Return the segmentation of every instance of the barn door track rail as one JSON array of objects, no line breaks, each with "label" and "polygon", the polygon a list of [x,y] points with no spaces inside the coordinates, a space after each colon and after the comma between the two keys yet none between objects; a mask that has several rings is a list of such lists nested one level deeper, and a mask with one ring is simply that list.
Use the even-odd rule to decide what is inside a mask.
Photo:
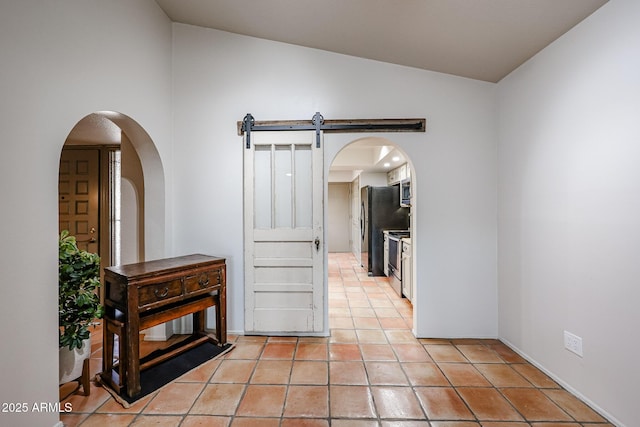
[{"label": "barn door track rail", "polygon": [[238,131],[238,135],[246,134],[246,148],[250,149],[250,138],[252,132],[263,131],[292,131],[311,130],[316,132],[316,146],[320,148],[320,132],[337,133],[380,132],[426,132],[426,119],[422,118],[400,119],[355,119],[325,120],[323,116],[317,111],[311,120],[307,121],[303,120],[269,121],[256,121],[254,117],[249,113],[245,116],[243,120],[237,123]]}]

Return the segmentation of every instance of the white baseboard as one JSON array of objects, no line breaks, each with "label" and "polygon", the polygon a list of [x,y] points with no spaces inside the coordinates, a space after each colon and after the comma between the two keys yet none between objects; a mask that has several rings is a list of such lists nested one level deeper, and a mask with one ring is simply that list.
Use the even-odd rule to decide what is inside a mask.
[{"label": "white baseboard", "polygon": [[595,411],[603,417],[609,422],[617,427],[627,427],[613,416],[586,397],[552,372],[551,372],[541,365],[527,354],[508,341],[502,338],[499,339],[510,348],[533,365],[542,371],[560,385],[588,405]]},{"label": "white baseboard", "polygon": [[[289,336],[302,337],[329,337],[331,332],[322,332],[306,333],[303,335],[299,333],[293,333],[271,332],[262,332],[259,334],[251,334],[249,335],[262,336],[276,336],[285,337]],[[227,330],[227,334],[229,335],[244,336],[248,334],[243,330],[239,331],[235,330]]]},{"label": "white baseboard", "polygon": [[144,332],[144,341],[167,341],[173,334],[173,326],[170,321],[166,323],[158,325],[147,329],[140,332]]}]

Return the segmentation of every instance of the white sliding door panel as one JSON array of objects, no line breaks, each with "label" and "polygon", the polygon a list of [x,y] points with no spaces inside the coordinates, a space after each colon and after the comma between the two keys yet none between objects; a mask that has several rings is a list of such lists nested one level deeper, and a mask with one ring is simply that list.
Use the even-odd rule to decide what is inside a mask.
[{"label": "white sliding door panel", "polygon": [[245,332],[259,334],[309,334],[323,331],[324,307],[323,260],[323,148],[316,148],[316,132],[277,131],[251,133],[249,150],[245,148],[244,167],[245,203],[244,210],[245,232]]}]

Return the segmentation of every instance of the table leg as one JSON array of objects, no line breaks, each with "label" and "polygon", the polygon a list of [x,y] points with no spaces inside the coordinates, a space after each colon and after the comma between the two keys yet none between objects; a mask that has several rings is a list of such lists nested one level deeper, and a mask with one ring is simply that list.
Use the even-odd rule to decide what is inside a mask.
[{"label": "table leg", "polygon": [[216,331],[218,339],[218,345],[225,345],[227,342],[227,330],[226,307],[226,287],[225,283],[223,283],[218,295],[218,304],[216,308],[217,317],[216,322]]},{"label": "table leg", "polygon": [[201,335],[205,334],[204,333],[205,325],[205,311],[203,310],[204,311],[200,311],[193,313],[193,330],[194,334]]},{"label": "table leg", "polygon": [[104,317],[103,328],[103,339],[102,366],[102,374],[103,378],[107,379],[111,379],[113,367],[113,361],[114,339],[113,333],[110,333],[107,318],[107,313]]},{"label": "table leg", "polygon": [[139,330],[137,321],[128,321],[125,327],[126,343],[127,347],[126,352],[126,376],[125,378],[127,394],[132,397],[139,393],[141,389],[140,379],[139,350]]}]

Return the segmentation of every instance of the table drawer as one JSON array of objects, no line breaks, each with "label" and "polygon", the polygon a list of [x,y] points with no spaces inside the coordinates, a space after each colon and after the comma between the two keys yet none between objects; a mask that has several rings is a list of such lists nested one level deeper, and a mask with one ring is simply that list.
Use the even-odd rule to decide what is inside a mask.
[{"label": "table drawer", "polygon": [[214,288],[218,288],[221,284],[222,280],[222,268],[217,268],[215,269],[184,277],[184,283],[185,295],[197,293],[204,291],[208,291]]},{"label": "table drawer", "polygon": [[180,297],[182,294],[182,284],[180,279],[176,279],[176,280],[140,287],[138,293],[138,306],[141,308],[165,301],[175,297]]}]

